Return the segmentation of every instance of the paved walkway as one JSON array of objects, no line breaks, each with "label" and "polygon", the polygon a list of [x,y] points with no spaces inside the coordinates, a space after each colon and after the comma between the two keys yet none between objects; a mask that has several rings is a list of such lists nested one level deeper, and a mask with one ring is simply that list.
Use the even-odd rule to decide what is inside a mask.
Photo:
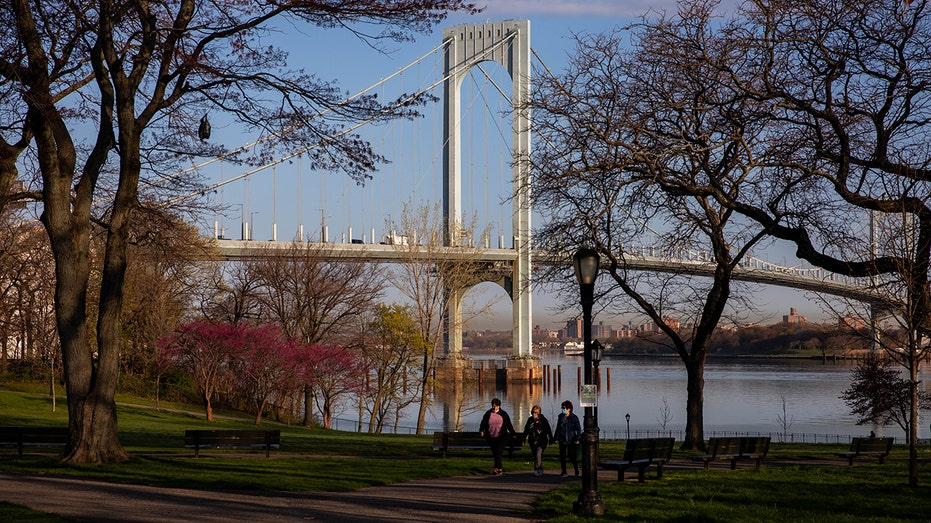
[{"label": "paved walkway", "polygon": [[362,489],[347,493],[268,492],[256,493],[204,491],[152,487],[81,479],[0,473],[0,500],[77,520],[104,522],[149,522],[182,521],[192,522],[281,521],[365,522],[388,521],[457,523],[462,522],[532,522],[530,503],[541,493],[568,483],[578,483],[578,477],[562,478],[553,473],[540,478],[524,471],[495,476],[468,476],[416,481]]},{"label": "paved walkway", "polygon": [[[157,522],[174,521],[199,522],[313,521],[346,523],[367,522],[466,523],[479,522],[511,523],[532,521],[531,502],[543,492],[568,484],[581,484],[578,477],[563,478],[552,472],[542,477],[534,477],[530,471],[519,471],[497,476],[465,476],[415,481],[368,488],[342,493],[320,492],[224,492],[152,487],[82,479],[7,473],[0,473],[0,500],[81,521],[108,522]],[[805,463],[809,465],[843,465],[843,460],[767,460],[767,466]],[[665,469],[700,469],[703,464],[687,460],[672,460]],[[616,471],[599,470],[599,483],[617,481]],[[717,462],[711,468],[729,469],[727,462]],[[627,471],[628,482],[635,479],[636,471]]]}]

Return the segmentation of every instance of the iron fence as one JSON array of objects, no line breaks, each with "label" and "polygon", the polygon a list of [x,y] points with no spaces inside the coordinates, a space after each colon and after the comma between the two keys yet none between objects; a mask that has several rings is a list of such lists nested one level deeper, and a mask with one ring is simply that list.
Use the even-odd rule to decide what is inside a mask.
[{"label": "iron fence", "polygon": [[[773,442],[843,444],[851,443],[851,439],[859,435],[843,434],[830,434],[798,432],[731,431],[707,430],[704,433],[705,438],[714,437],[724,437],[747,436],[753,437],[766,436],[770,437]],[[660,429],[648,430],[639,429],[629,431],[629,438],[666,437],[672,437],[679,441],[685,440],[685,431],[680,429],[676,430],[664,430]],[[357,420],[332,418],[332,429],[351,432],[366,432],[369,425],[365,422],[360,425]],[[624,429],[601,429],[599,436],[601,440],[628,440],[628,431]],[[417,433],[416,427],[387,424],[383,428],[382,433],[413,434]],[[434,427],[426,427],[423,433],[430,434],[436,431],[441,431],[445,429]],[[894,443],[899,444],[905,442],[903,438],[894,438]]]}]

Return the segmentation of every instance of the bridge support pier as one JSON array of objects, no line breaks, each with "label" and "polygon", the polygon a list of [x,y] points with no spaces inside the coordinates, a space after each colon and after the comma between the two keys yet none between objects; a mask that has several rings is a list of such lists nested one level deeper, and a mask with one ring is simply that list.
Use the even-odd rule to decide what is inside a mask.
[{"label": "bridge support pier", "polygon": [[543,378],[542,358],[534,356],[526,356],[512,355],[507,360],[506,377],[507,383],[524,384],[542,384]]},{"label": "bridge support pier", "polygon": [[438,383],[444,386],[459,382],[478,382],[483,383],[490,382],[496,384],[501,380],[505,385],[516,384],[542,384],[543,378],[542,358],[532,356],[525,356],[511,355],[505,361],[504,367],[485,365],[488,361],[481,364],[459,353],[446,355],[437,359],[435,370],[435,377]]}]

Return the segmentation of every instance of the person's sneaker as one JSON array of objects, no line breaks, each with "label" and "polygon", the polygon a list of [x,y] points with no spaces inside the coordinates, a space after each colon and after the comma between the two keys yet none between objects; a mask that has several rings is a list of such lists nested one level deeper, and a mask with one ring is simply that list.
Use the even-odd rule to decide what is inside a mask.
[{"label": "person's sneaker", "polygon": [[562,472],[564,473],[561,473],[561,477],[568,477],[568,474],[566,472]]},{"label": "person's sneaker", "polygon": [[494,468],[493,471],[493,475],[499,475],[500,473],[500,469],[496,468]]},{"label": "person's sneaker", "polygon": [[496,475],[503,475],[503,469],[496,469]]}]

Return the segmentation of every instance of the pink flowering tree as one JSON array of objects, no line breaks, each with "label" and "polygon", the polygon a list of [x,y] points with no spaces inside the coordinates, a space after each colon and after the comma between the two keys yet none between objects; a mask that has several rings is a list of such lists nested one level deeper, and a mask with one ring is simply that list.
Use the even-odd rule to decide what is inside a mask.
[{"label": "pink flowering tree", "polygon": [[301,346],[295,353],[295,366],[302,369],[304,379],[314,393],[308,396],[312,398],[321,415],[324,428],[330,428],[335,407],[344,395],[357,393],[362,388],[364,374],[362,361],[353,350],[335,345],[308,344]]},{"label": "pink flowering tree", "polygon": [[293,364],[300,351],[300,347],[285,337],[278,326],[274,324],[256,325],[240,324],[241,328],[240,337],[241,349],[238,354],[236,378],[236,389],[250,404],[255,416],[255,425],[260,424],[264,412],[270,401],[279,401],[289,396],[302,386],[302,368]]},{"label": "pink flowering tree", "polygon": [[241,349],[240,338],[240,327],[229,323],[213,323],[202,321],[194,321],[180,326],[171,334],[160,340],[162,362],[189,373],[199,388],[208,421],[214,421],[212,399],[218,387],[230,378]]}]

